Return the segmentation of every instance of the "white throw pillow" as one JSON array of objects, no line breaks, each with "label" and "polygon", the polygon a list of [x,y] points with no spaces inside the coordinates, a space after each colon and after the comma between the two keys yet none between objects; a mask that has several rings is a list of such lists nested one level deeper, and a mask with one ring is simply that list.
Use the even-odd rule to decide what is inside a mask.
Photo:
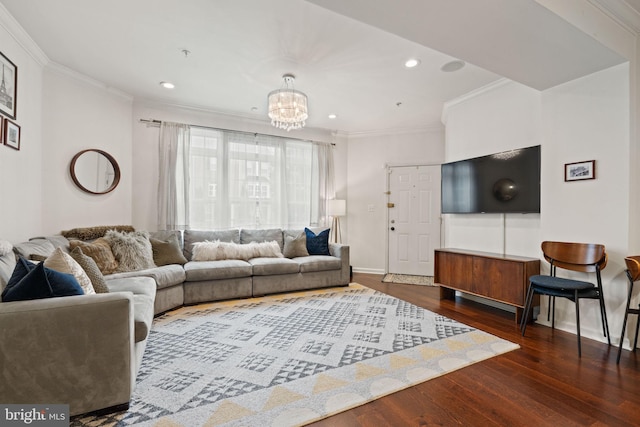
[{"label": "white throw pillow", "polygon": [[260,257],[283,257],[280,247],[277,241],[265,242],[253,242],[246,244],[238,244],[230,242],[211,241],[195,242],[192,249],[192,261],[208,261],[232,259],[241,260],[247,260]]},{"label": "white throw pillow", "polygon": [[13,251],[13,245],[9,242],[4,240],[0,240],[0,256],[3,256]]},{"label": "white throw pillow", "polygon": [[73,275],[79,283],[85,294],[94,294],[96,293],[88,276],[84,270],[70,255],[66,253],[60,248],[56,248],[53,252],[44,262],[44,266],[56,271]]}]

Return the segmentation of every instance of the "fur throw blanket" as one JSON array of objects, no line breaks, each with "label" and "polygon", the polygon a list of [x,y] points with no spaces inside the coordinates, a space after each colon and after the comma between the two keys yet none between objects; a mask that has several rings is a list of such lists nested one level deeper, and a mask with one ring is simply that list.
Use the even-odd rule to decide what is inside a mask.
[{"label": "fur throw blanket", "polygon": [[93,240],[105,236],[106,232],[110,230],[114,230],[122,232],[131,232],[135,231],[133,226],[127,225],[117,225],[113,226],[100,226],[90,227],[76,228],[69,230],[63,230],[61,234],[68,239],[74,238],[81,240]]},{"label": "fur throw blanket", "polygon": [[248,260],[253,258],[266,257],[275,257],[282,258],[283,256],[279,245],[275,240],[270,242],[253,242],[245,244],[238,244],[230,242],[210,241],[197,242],[193,244],[192,257],[192,261],[208,261],[234,259],[237,260]]},{"label": "fur throw blanket", "polygon": [[7,241],[3,240],[0,240],[0,256],[3,256],[9,253],[13,250],[13,247],[11,243]]}]

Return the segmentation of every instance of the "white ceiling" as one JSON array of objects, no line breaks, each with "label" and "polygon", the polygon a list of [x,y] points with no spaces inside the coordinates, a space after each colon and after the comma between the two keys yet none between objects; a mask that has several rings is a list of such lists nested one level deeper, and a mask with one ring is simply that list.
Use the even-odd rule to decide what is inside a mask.
[{"label": "white ceiling", "polygon": [[[268,0],[0,0],[52,62],[57,63],[141,99],[268,120],[266,116],[266,94],[281,87],[283,73],[296,74],[295,88],[309,95],[310,118],[307,126],[353,132],[423,128],[439,125],[443,103],[505,76],[540,90],[622,62],[622,58],[532,0]],[[467,66],[455,73],[440,72],[440,66],[458,57],[467,61]],[[412,56],[423,61],[418,68],[406,69],[402,63]],[[163,79],[177,84],[171,92],[158,86]],[[334,121],[327,118],[329,112],[339,115]],[[186,58],[183,49],[191,51]]]}]

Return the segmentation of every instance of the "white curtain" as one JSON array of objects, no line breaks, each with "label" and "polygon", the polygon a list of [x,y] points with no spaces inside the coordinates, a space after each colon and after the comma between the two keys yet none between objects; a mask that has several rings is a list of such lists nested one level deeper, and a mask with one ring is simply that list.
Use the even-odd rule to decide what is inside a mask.
[{"label": "white curtain", "polygon": [[158,229],[300,228],[307,226],[328,226],[327,200],[334,198],[334,174],[332,145],[258,134],[252,134],[163,122],[160,133],[160,177],[158,191]]},{"label": "white curtain", "polygon": [[314,143],[314,166],[318,168],[316,176],[318,180],[318,188],[316,212],[316,222],[318,226],[330,226],[329,218],[327,214],[327,210],[328,200],[335,199],[334,170],[333,147],[330,143]]},{"label": "white curtain", "polygon": [[160,127],[159,148],[159,173],[158,196],[158,230],[164,230],[189,229],[189,192],[190,126],[183,124],[166,122],[162,122]]}]

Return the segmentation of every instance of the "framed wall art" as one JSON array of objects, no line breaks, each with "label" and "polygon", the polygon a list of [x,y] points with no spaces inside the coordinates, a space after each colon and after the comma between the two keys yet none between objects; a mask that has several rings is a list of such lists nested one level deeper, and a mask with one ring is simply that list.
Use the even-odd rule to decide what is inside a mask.
[{"label": "framed wall art", "polygon": [[0,51],[0,112],[10,118],[16,120],[17,89],[17,66],[4,55]]},{"label": "framed wall art", "polygon": [[584,161],[565,164],[565,182],[582,180],[586,180],[595,179],[595,160],[588,161]]},{"label": "framed wall art", "polygon": [[13,148],[20,151],[20,137],[21,129],[19,125],[8,119],[4,119],[3,134],[3,141],[6,146]]}]

